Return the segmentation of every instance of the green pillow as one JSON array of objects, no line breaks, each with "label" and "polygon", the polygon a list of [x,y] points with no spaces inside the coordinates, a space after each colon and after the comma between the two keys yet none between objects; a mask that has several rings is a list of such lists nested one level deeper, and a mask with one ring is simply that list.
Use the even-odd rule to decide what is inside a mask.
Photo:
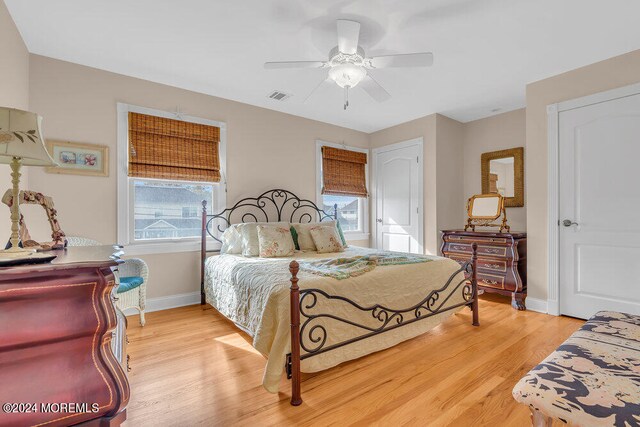
[{"label": "green pillow", "polygon": [[[339,221],[336,221],[337,228],[344,247],[346,247],[348,246],[342,229]],[[295,242],[295,239],[294,240]]]},{"label": "green pillow", "polygon": [[296,229],[292,226],[290,226],[290,230],[294,243],[295,248],[296,250],[300,250],[300,248],[298,240],[298,235]]}]

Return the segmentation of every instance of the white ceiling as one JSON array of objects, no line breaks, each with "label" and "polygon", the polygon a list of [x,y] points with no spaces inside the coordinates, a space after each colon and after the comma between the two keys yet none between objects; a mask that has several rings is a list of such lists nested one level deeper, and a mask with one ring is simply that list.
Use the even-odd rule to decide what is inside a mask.
[{"label": "white ceiling", "polygon": [[[5,0],[30,52],[268,108],[368,132],[377,130],[437,112],[464,122],[525,106],[525,84],[640,48],[640,0],[423,0],[232,0]],[[293,60],[326,60],[329,50],[336,45],[335,22],[337,18],[355,19],[363,23],[360,44],[369,55],[431,51],[436,57],[432,68],[372,70],[373,77],[392,94],[392,99],[379,105],[357,87],[352,91],[349,110],[343,111],[341,90],[336,86],[324,87],[304,104],[303,99],[324,77],[327,70],[263,70],[264,61]],[[266,95],[275,88],[294,95],[283,103],[267,99]]]}]

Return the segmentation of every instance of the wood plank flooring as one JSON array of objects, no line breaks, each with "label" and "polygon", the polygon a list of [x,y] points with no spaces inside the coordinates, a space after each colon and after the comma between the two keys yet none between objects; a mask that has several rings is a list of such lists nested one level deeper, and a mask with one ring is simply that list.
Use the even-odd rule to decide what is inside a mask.
[{"label": "wood plank flooring", "polygon": [[147,314],[146,327],[140,327],[136,315],[129,318],[129,339],[131,398],[126,426],[259,425],[339,425],[530,426],[529,410],[512,399],[511,390],[519,379],[583,324],[580,320],[531,312],[517,312],[510,307],[509,300],[498,296],[481,296],[480,309],[480,328],[471,327],[470,311],[465,309],[424,335],[394,347],[313,375],[303,374],[303,405],[296,408],[289,406],[290,388],[288,380],[282,379],[280,394],[267,393],[261,386],[264,358],[251,347],[249,337],[209,306],[193,306]]}]

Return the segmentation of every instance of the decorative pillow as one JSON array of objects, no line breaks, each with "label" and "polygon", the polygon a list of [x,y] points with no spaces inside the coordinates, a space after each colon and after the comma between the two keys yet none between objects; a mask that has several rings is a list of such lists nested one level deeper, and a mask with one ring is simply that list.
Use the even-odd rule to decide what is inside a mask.
[{"label": "decorative pillow", "polygon": [[272,225],[289,226],[288,222],[267,223],[269,222],[257,222],[255,223],[246,223],[238,224],[238,230],[242,237],[242,255],[248,257],[255,257],[259,255],[259,242],[257,230],[257,225]]},{"label": "decorative pillow", "polygon": [[294,242],[295,248],[296,250],[300,250],[300,248],[298,240],[298,235],[296,229],[295,229],[292,224],[290,227],[290,231]]},{"label": "decorative pillow", "polygon": [[318,253],[343,252],[344,248],[341,241],[340,236],[336,227],[328,227],[319,225],[308,229],[311,235]]},{"label": "decorative pillow", "polygon": [[348,246],[342,229],[341,225],[339,221],[336,221],[336,226],[340,237],[344,248],[347,248]]},{"label": "decorative pillow", "polygon": [[221,253],[224,254],[226,253],[231,254],[242,254],[242,236],[238,229],[238,224],[233,224],[226,229],[223,234],[221,239],[222,241]]},{"label": "decorative pillow", "polygon": [[257,231],[259,242],[259,256],[265,258],[290,256],[294,254],[295,246],[289,227],[289,223],[285,225],[257,225]]},{"label": "decorative pillow", "polygon": [[295,230],[297,237],[298,246],[299,250],[308,251],[316,251],[316,246],[312,238],[309,230],[314,227],[320,226],[325,227],[336,228],[336,220],[327,221],[312,223],[295,223],[291,225]]}]

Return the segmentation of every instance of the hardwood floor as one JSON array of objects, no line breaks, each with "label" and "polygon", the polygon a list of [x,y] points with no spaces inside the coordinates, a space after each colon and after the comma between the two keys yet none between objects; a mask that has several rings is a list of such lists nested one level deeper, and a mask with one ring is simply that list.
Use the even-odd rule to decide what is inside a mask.
[{"label": "hardwood floor", "polygon": [[508,300],[487,294],[480,301],[480,328],[471,326],[470,311],[465,309],[424,335],[387,350],[344,364],[319,374],[303,375],[303,405],[296,408],[289,405],[290,386],[286,379],[282,380],[280,394],[267,393],[261,386],[264,358],[251,347],[249,337],[209,306],[193,306],[147,314],[146,327],[140,327],[136,316],[129,318],[129,339],[131,398],[126,426],[257,425],[340,425],[523,426],[530,425],[529,409],[513,401],[511,390],[519,379],[583,324],[580,320],[512,310]]}]

